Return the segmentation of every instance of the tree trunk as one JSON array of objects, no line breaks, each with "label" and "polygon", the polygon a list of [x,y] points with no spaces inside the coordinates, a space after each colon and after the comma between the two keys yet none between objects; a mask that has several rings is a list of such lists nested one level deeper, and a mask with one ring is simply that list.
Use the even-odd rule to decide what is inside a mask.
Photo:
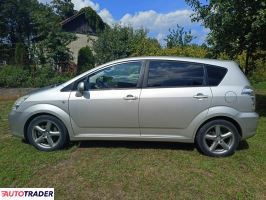
[{"label": "tree trunk", "polygon": [[244,70],[245,75],[248,75],[250,71],[249,70],[249,65],[250,53],[250,49],[247,49],[246,57],[245,61],[245,65]]}]

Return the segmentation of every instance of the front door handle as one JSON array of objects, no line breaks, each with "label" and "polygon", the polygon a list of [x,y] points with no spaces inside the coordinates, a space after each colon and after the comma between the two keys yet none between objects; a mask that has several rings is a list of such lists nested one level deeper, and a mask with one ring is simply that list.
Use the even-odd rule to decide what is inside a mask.
[{"label": "front door handle", "polygon": [[137,97],[132,95],[128,95],[122,99],[127,100],[137,100],[139,98]]},{"label": "front door handle", "polygon": [[199,94],[193,96],[193,98],[199,99],[199,100],[203,99],[208,98],[208,95],[205,95],[201,93],[197,93]]}]

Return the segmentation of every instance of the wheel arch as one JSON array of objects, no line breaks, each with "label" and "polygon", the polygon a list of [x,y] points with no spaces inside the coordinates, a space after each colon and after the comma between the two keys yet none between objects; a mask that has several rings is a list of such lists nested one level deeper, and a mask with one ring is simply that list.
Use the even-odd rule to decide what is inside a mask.
[{"label": "wheel arch", "polygon": [[225,120],[230,122],[236,127],[241,138],[242,138],[242,130],[240,124],[234,119],[230,117],[226,116],[215,116],[213,117],[212,117],[206,120],[197,128],[196,133],[194,137],[194,141],[195,139],[197,134],[201,127],[205,125],[207,123],[214,120]]},{"label": "wheel arch", "polygon": [[43,115],[49,115],[54,117],[61,121],[65,126],[67,130],[67,135],[68,133],[69,138],[72,138],[73,132],[70,120],[70,117],[68,113],[60,108],[56,106],[47,104],[44,104],[40,105],[36,105],[31,107],[27,109],[27,113],[30,115],[25,116],[26,119],[24,123],[23,132],[24,137],[27,142],[27,129],[30,123],[35,117]]},{"label": "wheel arch", "polygon": [[[54,115],[50,113],[46,112],[42,112],[34,114],[28,118],[25,124],[23,129],[24,139],[28,142],[27,134],[27,130],[30,123],[33,119],[39,116],[44,115],[48,115],[56,118],[62,122],[64,125],[64,123],[61,119]],[[66,130],[68,131],[67,127]],[[68,134],[69,136],[69,133]]]}]

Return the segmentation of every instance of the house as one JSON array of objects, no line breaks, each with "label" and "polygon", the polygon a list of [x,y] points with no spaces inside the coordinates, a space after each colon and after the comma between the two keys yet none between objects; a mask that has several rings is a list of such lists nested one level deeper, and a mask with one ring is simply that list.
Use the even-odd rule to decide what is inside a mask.
[{"label": "house", "polygon": [[93,40],[97,40],[96,32],[98,31],[89,24],[93,24],[88,21],[88,19],[86,15],[86,10],[83,10],[61,22],[62,29],[67,32],[75,33],[77,38],[76,40],[71,42],[68,46],[73,54],[73,60],[76,65],[78,61],[78,53],[81,48],[87,46],[92,47],[93,43],[92,39]]}]

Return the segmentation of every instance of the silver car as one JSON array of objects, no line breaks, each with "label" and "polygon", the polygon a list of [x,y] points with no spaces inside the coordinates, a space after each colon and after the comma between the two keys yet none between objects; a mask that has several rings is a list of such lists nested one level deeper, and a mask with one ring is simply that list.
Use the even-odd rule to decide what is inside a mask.
[{"label": "silver car", "polygon": [[255,111],[255,94],[249,82],[235,62],[206,59],[202,59],[179,57],[139,57],[119,60],[105,64],[84,73],[61,85],[42,88],[18,99],[15,103],[9,117],[10,126],[13,134],[27,140],[39,150],[50,151],[63,148],[70,141],[93,140],[117,140],[177,142],[194,143],[203,154],[210,156],[227,156],[234,153],[240,141],[255,135],[259,115]]}]

